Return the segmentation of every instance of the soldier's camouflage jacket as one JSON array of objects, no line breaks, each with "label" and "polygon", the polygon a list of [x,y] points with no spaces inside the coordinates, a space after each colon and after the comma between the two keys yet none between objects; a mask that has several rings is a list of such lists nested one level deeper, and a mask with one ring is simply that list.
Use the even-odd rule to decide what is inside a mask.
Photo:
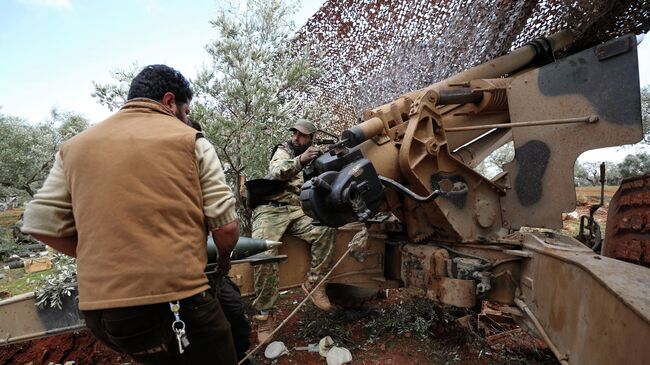
[{"label": "soldier's camouflage jacket", "polygon": [[300,162],[299,157],[294,156],[293,153],[285,143],[278,146],[271,159],[269,166],[269,175],[274,179],[287,181],[287,187],[280,192],[272,195],[267,196],[267,200],[272,201],[283,202],[295,206],[300,206],[300,191],[304,181],[303,175],[301,172],[303,167]]}]

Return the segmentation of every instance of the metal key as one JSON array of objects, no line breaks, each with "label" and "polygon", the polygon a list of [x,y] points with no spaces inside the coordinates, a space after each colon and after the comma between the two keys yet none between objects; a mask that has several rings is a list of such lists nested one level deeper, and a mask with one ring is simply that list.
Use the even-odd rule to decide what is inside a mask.
[{"label": "metal key", "polygon": [[188,347],[190,343],[184,330],[182,331],[181,340],[182,344],[184,348],[186,348]]},{"label": "metal key", "polygon": [[187,338],[185,330],[185,324],[182,320],[178,319],[172,323],[172,328],[176,335],[177,341],[179,345],[179,352],[181,355],[184,351],[184,348],[188,346],[189,345],[189,341]]},{"label": "metal key", "polygon": [[190,343],[186,335],[185,328],[185,323],[180,318],[180,305],[179,301],[174,302],[169,302],[170,308],[176,320],[172,324],[172,329],[176,335],[177,340],[179,348],[179,353],[182,354],[184,353],[184,348],[188,347]]},{"label": "metal key", "polygon": [[180,331],[176,331],[176,336],[179,348],[179,353],[182,354],[184,353],[183,343],[182,341],[182,337]]}]

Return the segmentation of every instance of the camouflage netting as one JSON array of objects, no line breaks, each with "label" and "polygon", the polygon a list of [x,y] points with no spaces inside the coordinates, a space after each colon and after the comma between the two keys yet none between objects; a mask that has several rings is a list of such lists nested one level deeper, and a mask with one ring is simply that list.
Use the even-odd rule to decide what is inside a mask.
[{"label": "camouflage netting", "polygon": [[549,35],[561,29],[572,29],[578,36],[572,48],[576,50],[600,43],[626,33],[640,34],[650,30],[650,0],[613,1],[609,0],[549,0],[535,1],[483,0],[470,1],[460,0],[413,0],[409,1],[387,0],[328,0],[298,33],[295,40],[299,46],[309,42],[322,53],[320,59],[325,69],[325,75],[316,83],[340,120],[337,130],[355,124],[363,111],[384,104],[409,91],[421,88],[476,65],[504,54],[536,38]]}]

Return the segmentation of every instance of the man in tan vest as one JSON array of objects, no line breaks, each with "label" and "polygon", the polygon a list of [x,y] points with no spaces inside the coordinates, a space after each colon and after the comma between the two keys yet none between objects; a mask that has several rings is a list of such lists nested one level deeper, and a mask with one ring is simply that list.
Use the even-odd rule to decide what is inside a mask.
[{"label": "man in tan vest", "polygon": [[116,351],[127,354],[142,364],[236,364],[236,357],[229,325],[204,272],[207,261],[205,226],[209,228],[218,247],[220,270],[226,274],[229,268],[229,254],[238,240],[238,225],[233,194],[226,184],[222,168],[213,146],[187,123],[192,92],[188,81],[177,71],[165,65],[152,65],[144,68],[132,81],[126,103],[117,113],[67,141],[56,155],[54,165],[48,177],[25,211],[23,231],[64,253],[76,257],[80,307],[87,325],[98,339]]}]

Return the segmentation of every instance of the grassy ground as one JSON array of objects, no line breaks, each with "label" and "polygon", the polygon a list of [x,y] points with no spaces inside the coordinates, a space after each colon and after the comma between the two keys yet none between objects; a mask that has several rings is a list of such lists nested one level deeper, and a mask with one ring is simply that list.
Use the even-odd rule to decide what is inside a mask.
[{"label": "grassy ground", "polygon": [[[50,272],[50,270],[34,273],[27,274],[23,268],[8,270],[2,270],[0,276],[5,275],[0,281],[0,293],[4,296],[12,296],[28,292],[33,291],[35,285],[29,282],[40,278]],[[11,209],[6,211],[0,212],[0,248],[8,246],[13,240],[11,226],[19,219],[24,209]],[[4,266],[0,262],[0,267]]]},{"label": "grassy ground", "polygon": [[52,269],[34,273],[26,273],[23,267],[18,269],[6,270],[2,273],[6,276],[0,280],[0,293],[5,293],[6,296],[13,296],[33,291],[35,286],[33,282],[36,281],[51,272]]}]

